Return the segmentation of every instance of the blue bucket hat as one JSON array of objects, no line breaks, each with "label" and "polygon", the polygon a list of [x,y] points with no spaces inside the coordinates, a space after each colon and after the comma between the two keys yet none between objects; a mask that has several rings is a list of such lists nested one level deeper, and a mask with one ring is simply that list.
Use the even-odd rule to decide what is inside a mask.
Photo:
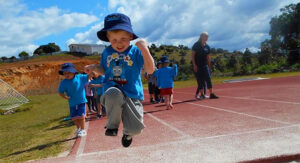
[{"label": "blue bucket hat", "polygon": [[63,75],[63,72],[66,72],[77,73],[77,71],[72,63],[65,63],[61,66],[61,70],[59,70],[59,74],[62,75]]},{"label": "blue bucket hat", "polygon": [[164,56],[160,58],[160,62],[163,63],[169,63],[170,62],[167,56]]},{"label": "blue bucket hat", "polygon": [[105,17],[104,22],[104,28],[97,32],[97,35],[100,40],[104,41],[109,42],[109,41],[106,35],[107,31],[118,30],[123,30],[128,32],[132,34],[133,36],[133,40],[139,37],[133,32],[131,22],[129,17],[123,14],[119,13],[114,13]]}]

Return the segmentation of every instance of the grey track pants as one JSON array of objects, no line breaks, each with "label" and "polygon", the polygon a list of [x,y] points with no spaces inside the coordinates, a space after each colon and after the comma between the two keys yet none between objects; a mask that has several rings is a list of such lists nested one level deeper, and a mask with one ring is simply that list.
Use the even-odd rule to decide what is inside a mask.
[{"label": "grey track pants", "polygon": [[144,126],[143,121],[143,107],[141,102],[137,99],[133,99],[128,97],[123,94],[121,90],[115,87],[110,87],[101,97],[101,102],[105,107],[106,108],[107,120],[106,127],[109,129],[115,129],[119,128],[119,125],[122,118],[123,126],[123,133],[127,135],[131,135],[132,136],[141,133],[142,129],[146,127]]}]

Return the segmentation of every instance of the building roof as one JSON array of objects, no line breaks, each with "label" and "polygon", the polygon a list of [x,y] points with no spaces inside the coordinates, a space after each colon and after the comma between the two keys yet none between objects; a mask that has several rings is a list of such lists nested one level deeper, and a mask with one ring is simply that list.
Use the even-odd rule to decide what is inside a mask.
[{"label": "building roof", "polygon": [[102,44],[70,44],[69,47],[73,45],[78,46],[106,46]]}]

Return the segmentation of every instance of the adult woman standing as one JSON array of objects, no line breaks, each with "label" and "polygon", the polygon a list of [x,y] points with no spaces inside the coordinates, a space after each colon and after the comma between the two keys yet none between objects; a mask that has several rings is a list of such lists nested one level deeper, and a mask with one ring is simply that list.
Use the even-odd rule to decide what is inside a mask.
[{"label": "adult woman standing", "polygon": [[[209,89],[210,95],[210,99],[214,99],[219,98],[213,93],[212,88],[212,84],[210,75],[211,69],[210,52],[210,48],[206,43],[208,39],[208,34],[207,32],[203,32],[200,36],[199,40],[193,45],[192,50],[192,59],[193,67],[198,86],[195,96],[196,99],[200,100],[205,98],[204,91],[203,91],[206,81],[207,88]],[[199,91],[200,93],[200,98],[199,95]]]}]

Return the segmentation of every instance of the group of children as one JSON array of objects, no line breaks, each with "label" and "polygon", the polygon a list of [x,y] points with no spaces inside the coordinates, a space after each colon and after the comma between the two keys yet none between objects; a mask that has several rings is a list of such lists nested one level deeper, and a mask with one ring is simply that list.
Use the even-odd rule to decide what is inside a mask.
[{"label": "group of children", "polygon": [[[96,88],[97,100],[99,104],[104,106],[106,111],[107,119],[105,136],[117,136],[120,123],[122,119],[123,125],[123,135],[121,141],[124,147],[130,146],[134,135],[140,134],[145,126],[143,122],[143,106],[141,102],[144,99],[143,88],[141,80],[141,75],[142,67],[149,74],[154,73],[154,61],[150,53],[145,40],[138,40],[135,45],[130,45],[130,41],[139,37],[133,31],[129,17],[123,14],[117,13],[105,16],[104,24],[104,28],[97,32],[98,38],[111,44],[103,51],[100,64],[87,65],[84,69],[85,74],[78,74],[73,64],[69,63],[63,64],[59,74],[64,76],[65,79],[62,80],[58,89],[59,94],[69,102],[70,114],[77,128],[77,137],[86,136],[85,125],[85,109],[87,101],[86,91],[90,99],[91,93],[89,89]],[[101,110],[98,104],[98,114],[101,115]],[[90,79],[95,78],[94,81]]]},{"label": "group of children", "polygon": [[[149,51],[146,41],[142,40],[137,41],[135,45],[130,45],[130,42],[138,37],[132,30],[130,18],[123,14],[116,13],[105,16],[104,23],[104,28],[97,32],[98,39],[111,43],[103,52],[100,60],[100,64],[94,64],[85,66],[84,71],[87,74],[78,74],[73,64],[69,63],[63,64],[59,74],[64,76],[65,79],[62,80],[58,89],[59,95],[69,101],[70,115],[77,128],[77,137],[86,136],[85,125],[85,108],[88,101],[91,109],[95,108],[95,102],[92,97],[96,97],[98,112],[98,116],[102,116],[102,105],[105,109],[107,119],[105,136],[117,136],[121,120],[123,124],[123,134],[121,142],[124,147],[130,146],[134,136],[140,134],[145,127],[143,120],[144,110],[141,102],[144,98],[143,87],[141,79],[141,73],[143,68],[148,77],[149,83],[149,91],[151,98],[151,102],[157,101],[163,99],[165,100],[167,109],[173,109],[172,101],[173,99],[173,81],[175,76],[177,76],[177,65],[169,66],[170,62],[167,56],[163,56],[158,63],[157,70],[155,70],[154,61]],[[159,99],[158,93],[161,97]]]}]

